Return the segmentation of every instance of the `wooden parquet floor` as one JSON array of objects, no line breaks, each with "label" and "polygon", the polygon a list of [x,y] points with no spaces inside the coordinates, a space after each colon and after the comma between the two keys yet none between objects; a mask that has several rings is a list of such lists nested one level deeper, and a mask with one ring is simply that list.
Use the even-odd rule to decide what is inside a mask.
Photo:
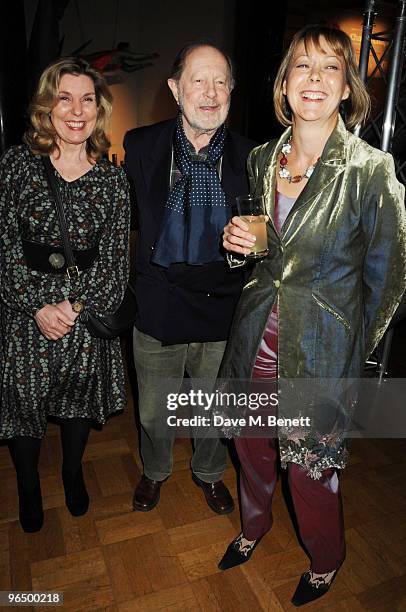
[{"label": "wooden parquet floor", "polygon": [[[217,516],[207,507],[201,491],[192,482],[189,469],[190,445],[188,440],[176,440],[174,451],[174,474],[163,486],[159,506],[149,513],[132,512],[131,504],[133,490],[142,472],[132,408],[114,419],[101,431],[92,431],[85,457],[84,469],[91,500],[90,511],[82,518],[73,518],[66,509],[60,473],[61,455],[58,426],[50,424],[42,449],[40,467],[46,521],[40,533],[23,534],[17,519],[17,496],[14,472],[6,446],[0,446],[0,590],[64,591],[64,604],[63,611],[103,610],[111,612],[170,610],[174,611],[275,612],[293,610],[290,599],[300,575],[308,566],[308,560],[298,542],[279,483],[274,500],[274,526],[246,565],[221,573],[216,566],[229,542],[239,532],[239,509],[227,516]],[[351,463],[341,478],[344,501],[347,547],[347,558],[331,591],[322,599],[307,606],[306,610],[395,612],[406,610],[406,439],[353,441]],[[224,479],[237,501],[235,472],[231,462]],[[51,608],[22,608],[13,610],[44,610]]]}]

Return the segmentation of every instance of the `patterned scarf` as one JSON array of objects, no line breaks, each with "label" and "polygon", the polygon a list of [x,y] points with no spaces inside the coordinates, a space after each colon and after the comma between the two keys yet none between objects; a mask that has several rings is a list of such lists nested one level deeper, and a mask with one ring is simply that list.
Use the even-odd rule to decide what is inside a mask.
[{"label": "patterned scarf", "polygon": [[193,156],[183,128],[181,115],[178,114],[173,144],[174,158],[181,175],[172,188],[165,209],[160,235],[155,246],[151,262],[167,267],[173,263],[186,263],[192,265],[199,265],[215,261],[222,261],[223,257],[220,252],[220,238],[224,227],[231,216],[231,212],[222,189],[216,166],[223,153],[226,132],[223,124],[210,140],[206,159],[199,159]]}]

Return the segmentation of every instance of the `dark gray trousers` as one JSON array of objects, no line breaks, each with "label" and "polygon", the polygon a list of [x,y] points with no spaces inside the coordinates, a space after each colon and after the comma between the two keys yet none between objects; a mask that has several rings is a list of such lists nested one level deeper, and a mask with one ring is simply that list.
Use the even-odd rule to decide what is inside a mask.
[{"label": "dark gray trousers", "polygon": [[[171,390],[178,393],[185,370],[192,379],[212,380],[214,385],[226,345],[226,341],[199,343],[181,344],[162,346],[161,342],[145,334],[134,328],[134,358],[137,374],[139,397],[139,409],[141,425],[141,454],[144,466],[144,474],[151,479],[161,481],[171,475],[173,463],[172,451],[176,428],[168,428],[166,437],[157,434],[157,422],[167,410],[162,391],[162,380],[174,378],[179,380],[179,388]],[[206,482],[217,482],[222,478],[226,465],[226,445],[218,438],[202,437],[194,439],[194,451],[191,463],[191,469],[196,476]]]}]

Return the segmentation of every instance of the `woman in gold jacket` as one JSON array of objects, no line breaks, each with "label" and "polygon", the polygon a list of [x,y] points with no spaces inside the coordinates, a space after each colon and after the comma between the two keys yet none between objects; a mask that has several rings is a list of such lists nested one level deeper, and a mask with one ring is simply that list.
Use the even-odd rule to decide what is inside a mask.
[{"label": "woman in gold jacket", "polygon": [[[230,338],[219,376],[223,379],[276,379],[280,380],[307,379],[324,388],[328,401],[320,415],[321,401],[289,403],[288,393],[279,396],[278,417],[306,415],[314,425],[307,430],[278,429],[281,465],[288,468],[289,483],[302,540],[311,559],[310,569],[302,575],[292,601],[296,606],[302,605],[326,593],[344,559],[345,549],[341,499],[337,471],[345,466],[347,455],[335,412],[340,397],[343,404],[352,400],[339,386],[340,380],[361,378],[365,360],[380,340],[394,313],[405,289],[406,247],[404,188],[396,179],[392,157],[370,146],[346,130],[364,121],[369,113],[369,97],[359,77],[350,40],[342,31],[324,27],[308,26],[296,34],[277,74],[274,91],[276,113],[282,124],[289,127],[279,139],[253,149],[248,161],[252,195],[264,195],[269,221],[267,225],[269,255],[257,264],[237,307]],[[226,569],[247,561],[261,538],[272,526],[271,503],[276,481],[277,450],[274,438],[237,437],[235,441],[241,464],[242,532],[229,546],[218,567]],[[224,245],[233,266],[241,263],[241,256],[250,254],[254,241],[246,222],[235,216],[224,230]],[[334,410],[329,414],[328,402]]]}]

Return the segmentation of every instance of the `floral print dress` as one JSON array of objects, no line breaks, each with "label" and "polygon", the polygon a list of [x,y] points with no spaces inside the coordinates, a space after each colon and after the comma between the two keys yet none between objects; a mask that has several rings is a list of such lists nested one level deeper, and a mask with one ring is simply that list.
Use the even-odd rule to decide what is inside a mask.
[{"label": "floral print dress", "polygon": [[40,332],[34,319],[35,313],[46,304],[57,303],[70,298],[84,300],[86,307],[97,313],[114,312],[121,302],[128,278],[128,242],[130,207],[127,181],[124,172],[107,161],[99,161],[86,174],[74,181],[67,182],[55,171],[65,208],[70,240],[73,249],[89,249],[99,244],[99,256],[91,268],[80,272],[80,282],[71,283],[64,274],[38,272],[27,267],[22,248],[21,238],[54,246],[62,244],[55,205],[48,186],[40,156],[32,153],[26,145],[9,148],[0,161],[0,319],[1,323],[0,354],[0,440],[19,436],[44,437],[48,415],[64,418],[86,417],[103,424],[111,413],[123,409],[126,402],[122,359],[119,339],[107,340],[92,337],[78,317],[71,331],[58,341],[47,340]]}]

